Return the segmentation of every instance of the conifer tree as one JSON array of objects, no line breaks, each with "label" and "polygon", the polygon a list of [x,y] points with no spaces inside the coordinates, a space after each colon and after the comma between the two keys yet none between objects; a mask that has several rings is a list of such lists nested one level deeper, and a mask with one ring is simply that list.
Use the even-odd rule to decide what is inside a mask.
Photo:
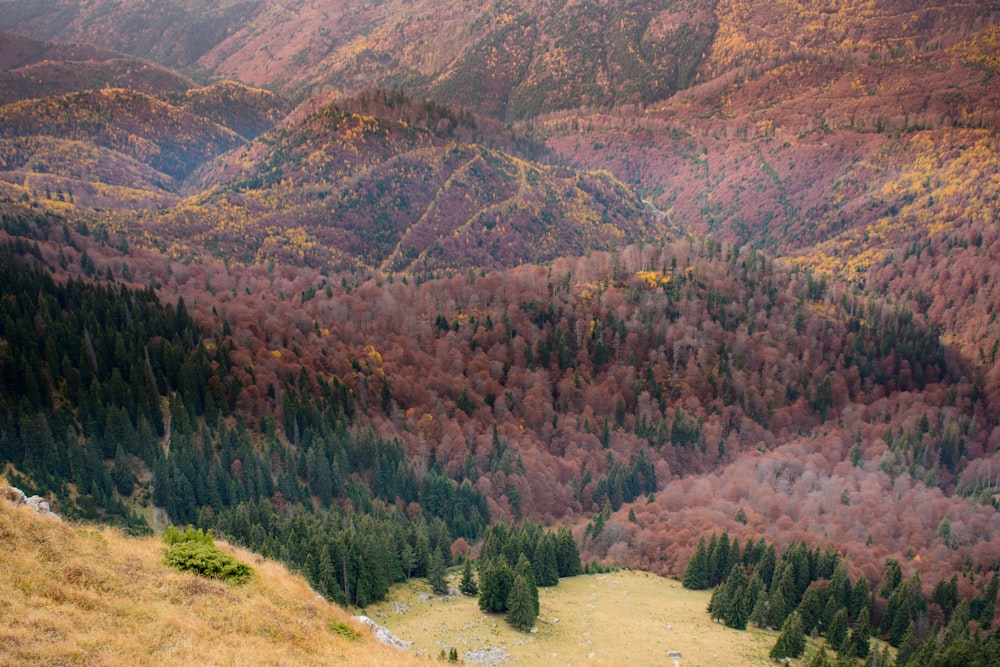
[{"label": "conifer tree", "polygon": [[826,636],[828,645],[839,648],[844,642],[848,632],[848,621],[846,608],[841,607],[834,615],[830,623]]},{"label": "conifer tree", "polygon": [[537,584],[544,587],[557,585],[559,581],[559,573],[556,555],[556,539],[551,533],[545,533],[540,538],[535,554],[535,558],[532,562],[534,568]]},{"label": "conifer tree", "polygon": [[689,561],[684,573],[682,582],[684,587],[690,590],[703,590],[709,587],[709,582],[710,576],[708,572],[708,552],[704,537],[703,535],[700,539],[695,551]]},{"label": "conifer tree", "polygon": [[803,627],[803,631],[807,634],[813,631],[813,629],[819,626],[823,612],[823,591],[815,582],[807,588],[799,605],[797,610],[802,620]]},{"label": "conifer tree", "polygon": [[510,594],[513,578],[513,574],[506,560],[502,555],[492,560],[481,562],[479,570],[479,606],[482,611],[495,613],[507,611],[507,600]]},{"label": "conifer tree", "polygon": [[775,660],[780,660],[784,658],[799,658],[805,650],[805,638],[800,617],[794,612],[789,615],[782,628],[782,632],[770,653],[770,657]]},{"label": "conifer tree", "polygon": [[571,531],[567,526],[559,530],[556,540],[556,558],[559,578],[576,576],[582,572],[579,550]]},{"label": "conifer tree", "polygon": [[731,547],[729,539],[728,532],[724,531],[720,537],[713,542],[709,550],[709,564],[708,568],[709,572],[710,585],[716,585],[724,580],[730,572],[732,565],[730,558],[731,556]]},{"label": "conifer tree", "polygon": [[768,597],[766,591],[762,591],[758,596],[751,614],[750,619],[757,627],[762,628],[766,627],[766,615],[768,604]]},{"label": "conifer tree", "polygon": [[898,646],[896,661],[898,665],[903,666],[907,665],[911,656],[917,651],[917,644],[913,624],[910,623]]},{"label": "conifer tree", "polygon": [[848,640],[852,646],[854,655],[859,658],[867,658],[870,652],[870,615],[867,606],[861,609],[859,615],[855,621]]},{"label": "conifer tree", "polygon": [[723,621],[726,615],[726,611],[729,605],[729,601],[726,594],[727,593],[725,584],[714,587],[707,609],[707,611],[713,621]]},{"label": "conifer tree", "polygon": [[130,496],[134,489],[135,479],[128,466],[128,461],[123,448],[119,445],[116,450],[114,461],[114,469],[112,475],[113,480],[117,489],[122,496]]},{"label": "conifer tree", "polygon": [[525,631],[529,630],[533,627],[537,614],[532,598],[529,581],[522,575],[516,575],[506,605],[508,610],[507,621],[515,628]]},{"label": "conifer tree", "polygon": [[825,647],[821,647],[814,655],[806,667],[829,667],[830,663],[828,654],[826,652]]},{"label": "conifer tree", "polygon": [[445,577],[445,566],[443,556],[439,547],[433,553],[428,571],[427,580],[433,591],[438,594],[448,594],[448,586]]},{"label": "conifer tree", "polygon": [[463,594],[469,596],[473,596],[478,594],[478,588],[472,572],[471,560],[466,560],[464,565],[462,578],[461,580],[460,589]]},{"label": "conifer tree", "polygon": [[729,627],[742,630],[746,628],[747,623],[752,612],[752,606],[755,601],[750,599],[749,583],[742,563],[737,563],[732,566],[730,573],[722,587],[725,589],[726,602],[722,613],[725,624]]},{"label": "conifer tree", "polygon": [[522,553],[519,558],[518,563],[514,571],[514,578],[523,577],[527,585],[528,592],[531,599],[535,615],[537,616],[540,610],[540,604],[537,584],[533,572],[532,566],[526,555]]},{"label": "conifer tree", "polygon": [[849,616],[852,618],[859,618],[862,608],[869,607],[870,597],[870,588],[867,578],[862,574],[854,585],[852,590],[849,608]]},{"label": "conifer tree", "polygon": [[899,561],[892,558],[886,560],[884,573],[879,593],[883,598],[888,599],[900,584],[902,580],[902,573]]}]

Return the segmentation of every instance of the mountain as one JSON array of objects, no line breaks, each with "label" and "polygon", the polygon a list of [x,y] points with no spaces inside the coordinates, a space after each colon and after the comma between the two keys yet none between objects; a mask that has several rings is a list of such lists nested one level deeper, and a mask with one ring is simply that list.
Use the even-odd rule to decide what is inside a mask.
[{"label": "mountain", "polygon": [[[777,3],[758,3],[749,9],[721,12],[716,41],[701,71],[703,82],[642,110],[624,109],[611,113],[553,115],[535,125],[555,152],[572,156],[577,165],[602,165],[648,195],[677,225],[733,243],[757,248],[827,273],[871,292],[887,295],[931,316],[976,364],[995,365],[988,349],[1000,332],[983,308],[996,277],[989,202],[997,196],[997,107],[1000,91],[994,83],[1000,42],[994,3],[970,5],[883,2],[863,7],[855,3],[803,5],[796,11]],[[968,300],[971,284],[983,286],[976,299]]]},{"label": "mountain", "polygon": [[[680,575],[701,536],[721,529],[744,543],[765,537],[787,553],[837,551],[850,571],[851,622],[891,638],[905,659],[915,641],[992,629],[999,576],[1000,367],[996,307],[1000,245],[996,231],[998,2],[900,1],[568,3],[271,3],[41,3],[7,2],[4,25],[154,56],[203,81],[226,74],[294,96],[295,109],[275,94],[233,83],[149,92],[120,88],[65,91],[0,106],[4,177],[0,198],[2,281],[0,451],[8,471],[78,516],[148,530],[133,508],[155,503],[175,520],[214,528],[293,565],[331,599],[363,605],[382,597],[392,582],[428,573],[432,555],[473,554],[488,525],[526,518],[569,527],[585,558]],[[908,577],[906,611],[871,585],[893,575]],[[782,597],[798,605],[814,572],[800,562]],[[110,21],[137,27],[127,34],[107,29]]]},{"label": "mountain", "polygon": [[[609,3],[509,0],[490,5],[437,3],[430,0],[369,4],[339,0],[229,3],[206,9],[195,3],[54,3],[16,0],[8,3],[1,26],[44,39],[73,39],[147,57],[189,72],[206,72],[280,90],[287,94],[315,94],[331,88],[348,94],[372,87],[399,88],[449,104],[469,104],[471,90],[477,95],[476,111],[512,120],[585,104],[642,103],[664,98],[693,80],[694,72],[715,32],[714,2],[659,0],[653,3],[618,0]],[[110,23],[134,27],[125,32],[103,30]]]},{"label": "mountain", "polygon": [[492,144],[519,151],[516,140],[507,136],[499,124],[393,95],[378,95],[307,105],[275,131],[262,135],[244,150],[226,155],[201,171],[203,194],[177,211],[158,216],[148,229],[159,237],[188,244],[194,253],[198,244],[249,262],[268,259],[334,268],[373,268],[392,273],[502,267],[547,260],[583,249],[603,249],[658,234],[650,228],[653,217],[637,196],[608,174],[584,172],[527,161]]},{"label": "mountain", "polygon": [[157,539],[126,537],[114,530],[72,525],[39,515],[27,506],[18,507],[0,498],[0,531],[8,548],[3,559],[5,576],[0,584],[9,612],[4,634],[2,665],[84,660],[113,665],[132,661],[171,662],[177,664],[229,664],[265,665],[288,661],[306,665],[335,665],[426,664],[421,660],[377,643],[368,631],[338,607],[318,599],[306,582],[277,563],[225,544],[218,547],[252,565],[256,574],[250,582],[237,586],[170,569],[164,562],[165,545]]},{"label": "mountain", "polygon": [[246,143],[246,138],[272,126],[283,114],[286,104],[273,94],[229,82],[221,82],[205,88],[157,91],[157,96],[131,89],[111,88],[89,89],[46,97],[20,100],[0,107],[0,179],[19,186],[11,195],[39,197],[88,207],[125,208],[162,207],[176,203],[186,177],[206,160]]},{"label": "mountain", "polygon": [[10,32],[0,31],[0,105],[23,99],[54,96],[76,91],[109,87],[129,89],[150,94],[168,91],[183,91],[197,86],[192,80],[151,62],[83,45],[70,45],[36,41]]}]

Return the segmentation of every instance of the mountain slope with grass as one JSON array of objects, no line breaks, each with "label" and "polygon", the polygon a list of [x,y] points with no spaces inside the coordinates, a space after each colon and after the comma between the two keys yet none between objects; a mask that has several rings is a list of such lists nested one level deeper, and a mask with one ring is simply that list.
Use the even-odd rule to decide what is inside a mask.
[{"label": "mountain slope with grass", "polygon": [[39,515],[32,508],[0,500],[0,535],[5,547],[0,553],[0,593],[5,601],[5,623],[0,632],[0,665],[78,663],[109,665],[155,664],[330,665],[418,665],[424,662],[377,643],[365,626],[350,619],[347,612],[318,598],[302,578],[291,574],[281,565],[219,542],[219,549],[252,565],[255,575],[243,585],[228,584],[168,567],[164,560],[166,545],[155,538],[129,538],[116,531],[60,522]]}]

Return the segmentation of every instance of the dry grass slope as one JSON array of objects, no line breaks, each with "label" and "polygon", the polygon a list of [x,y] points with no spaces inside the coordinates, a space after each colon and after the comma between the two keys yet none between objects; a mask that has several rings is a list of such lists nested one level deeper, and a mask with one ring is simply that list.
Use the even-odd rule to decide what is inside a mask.
[{"label": "dry grass slope", "polygon": [[[218,547],[251,564],[257,573],[250,582],[237,588],[172,570],[163,565],[163,545],[155,539],[130,539],[113,530],[59,523],[39,516],[33,510],[0,499],[0,595],[4,601],[4,622],[0,628],[0,665],[49,664],[114,665],[348,665],[400,665],[425,664],[418,659],[376,643],[369,632],[350,620],[346,611],[318,599],[301,577],[291,575],[283,566],[219,542]],[[361,633],[356,643],[343,638],[332,628],[344,623]]]}]

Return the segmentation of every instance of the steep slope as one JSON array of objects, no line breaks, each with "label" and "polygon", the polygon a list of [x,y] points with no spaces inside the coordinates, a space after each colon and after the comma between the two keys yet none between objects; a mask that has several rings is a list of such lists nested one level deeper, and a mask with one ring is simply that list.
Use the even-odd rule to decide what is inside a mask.
[{"label": "steep slope", "polygon": [[400,95],[375,95],[324,104],[309,103],[280,128],[255,140],[246,150],[230,154],[202,172],[202,187],[212,187],[176,209],[147,219],[143,227],[153,235],[196,256],[204,247],[245,262],[270,260],[336,269],[376,268],[386,272],[416,272],[501,267],[546,260],[587,249],[605,249],[658,234],[650,229],[651,215],[635,195],[607,173],[592,173],[532,163],[491,145],[519,149],[518,141],[497,124],[428,104],[412,102]]},{"label": "steep slope", "polygon": [[[44,40],[85,42],[123,53],[135,54],[174,67],[191,65],[201,56],[224,39],[228,32],[245,22],[262,3],[258,0],[225,0],[207,5],[189,0],[162,3],[149,0],[137,2],[85,4],[70,2],[3,2],[3,27],[17,26],[15,31]],[[79,39],[70,38],[75,33]]]},{"label": "steep slope", "polygon": [[[414,523],[440,525],[438,544],[476,537],[487,520],[523,516],[573,524],[587,554],[677,575],[702,531],[727,527],[742,536],[763,535],[782,545],[803,538],[816,545],[832,541],[865,573],[876,573],[887,555],[927,574],[927,584],[952,573],[996,568],[999,556],[994,403],[977,385],[974,373],[936,331],[904,307],[840,291],[826,278],[714,242],[637,246],[534,266],[420,282],[347,272],[331,275],[278,262],[271,268],[203,257],[189,263],[107,242],[103,225],[83,236],[42,215],[20,220],[11,206],[3,219],[23,234],[12,249],[53,264],[64,254],[70,274],[139,276],[190,307],[173,346],[149,346],[159,388],[171,387],[171,449],[165,457],[137,448],[157,479],[153,499],[181,521],[198,521],[246,536],[254,523],[290,522],[305,545],[314,524],[332,540],[348,529],[337,508],[344,493],[354,506],[416,513]],[[81,417],[86,442],[72,429],[53,428],[55,454],[18,443],[39,441],[40,424],[63,422],[37,417],[39,397],[82,386],[69,369],[88,373],[85,337],[107,356],[118,347],[113,323],[130,310],[138,329],[157,336],[151,325],[139,326],[139,307],[104,309],[96,297],[84,305],[109,313],[84,331],[74,314],[75,337],[60,346],[77,352],[62,364],[30,334],[40,326],[55,332],[64,298],[8,280],[18,298],[3,300],[15,325],[2,368],[11,393],[9,437],[0,443],[19,472],[56,491],[38,461],[81,458],[74,452],[121,440],[124,448],[144,446],[150,429],[116,408],[117,420]],[[124,377],[143,383],[143,342],[128,334],[122,369],[97,357],[105,379],[96,393],[124,403],[149,394],[121,388]],[[907,508],[863,529],[863,518],[898,503]],[[316,560],[297,550],[298,564],[316,575]],[[406,533],[405,520],[381,517],[382,524]],[[342,586],[336,568],[326,582],[334,596]],[[32,396],[21,376],[47,379],[35,389]],[[112,490],[106,470],[89,474]],[[952,528],[946,539],[937,530],[946,517]],[[37,316],[31,306],[39,301],[48,315]],[[267,546],[278,555],[283,541]],[[71,480],[81,473],[67,464]]]},{"label": "steep slope", "polygon": [[0,31],[0,105],[23,99],[54,96],[76,91],[109,87],[130,89],[150,94],[166,91],[183,91],[196,86],[192,80],[151,62],[85,45],[56,44],[38,41],[10,32]]},{"label": "steep slope", "polygon": [[0,136],[7,138],[42,136],[89,142],[124,154],[143,162],[175,179],[181,180],[196,166],[207,159],[243,143],[237,134],[210,121],[141,93],[119,89],[79,92],[43,100],[26,100],[0,108]]},{"label": "steep slope", "polygon": [[[371,87],[398,87],[451,104],[474,105],[478,112],[517,119],[550,110],[581,106],[647,102],[663,98],[689,83],[715,28],[711,0],[637,2],[620,0],[604,3],[551,0],[506,0],[492,5],[441,3],[435,0],[403,1],[370,4],[345,0],[296,0],[290,3],[261,0],[206,10],[193,3],[45,3],[34,0],[10,1],[1,25],[40,37],[80,40],[155,59],[169,66],[212,73],[290,92],[314,93],[330,87],[348,93]],[[111,23],[137,26],[128,35],[104,30]]]},{"label": "steep slope", "polygon": [[[783,255],[876,293],[887,294],[934,318],[974,361],[985,360],[987,373],[996,361],[987,351],[999,333],[987,305],[998,262],[992,245],[998,164],[996,138],[1000,89],[994,84],[1000,43],[995,3],[910,5],[886,2],[809,5],[719,3],[720,28],[701,75],[706,81],[639,112],[552,116],[534,126],[550,138],[549,145],[582,165],[603,165],[648,195],[677,224],[699,233]],[[980,292],[976,299],[955,297]]]},{"label": "steep slope", "polygon": [[[366,629],[350,620],[345,611],[319,599],[301,577],[291,575],[282,565],[224,545],[219,546],[252,565],[257,575],[245,585],[228,585],[171,569],[163,563],[164,544],[152,538],[128,538],[115,531],[62,523],[41,516],[27,506],[16,507],[0,498],[0,532],[5,546],[0,555],[0,587],[6,606],[6,620],[0,634],[0,665],[76,662],[109,665],[161,663],[271,665],[275,664],[342,665],[426,664],[420,660],[377,643]],[[344,636],[344,630],[357,632],[356,640]]]},{"label": "steep slope", "polygon": [[[176,204],[184,181],[192,171],[206,161],[245,142],[276,123],[287,111],[287,103],[271,93],[227,81],[204,88],[156,89],[156,96],[136,90],[111,88],[95,89],[20,101],[0,107],[0,180],[11,184],[8,196],[39,200],[56,207],[70,205],[119,209],[159,208]],[[49,89],[45,85],[31,86],[36,93]]]}]

